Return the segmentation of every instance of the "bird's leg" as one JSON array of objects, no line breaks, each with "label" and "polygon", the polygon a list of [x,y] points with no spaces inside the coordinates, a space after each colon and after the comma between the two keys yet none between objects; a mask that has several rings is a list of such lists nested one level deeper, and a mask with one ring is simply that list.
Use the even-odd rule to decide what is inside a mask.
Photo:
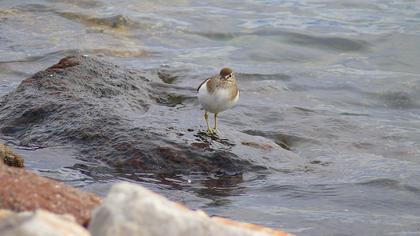
[{"label": "bird's leg", "polygon": [[206,121],[207,127],[207,134],[209,135],[213,135],[215,134],[215,130],[211,128],[210,127],[208,120],[208,113],[209,112],[205,111],[204,117]]},{"label": "bird's leg", "polygon": [[211,130],[209,125],[208,118],[208,113],[206,110],[204,116],[207,126],[208,129],[206,130],[209,132]]},{"label": "bird's leg", "polygon": [[217,130],[217,121],[218,113],[214,113],[214,132],[218,131]]}]

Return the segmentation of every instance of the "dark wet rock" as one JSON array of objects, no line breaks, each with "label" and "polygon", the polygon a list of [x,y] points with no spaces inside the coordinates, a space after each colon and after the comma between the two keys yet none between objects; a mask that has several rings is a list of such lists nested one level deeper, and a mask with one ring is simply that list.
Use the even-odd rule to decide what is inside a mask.
[{"label": "dark wet rock", "polygon": [[174,76],[170,74],[166,74],[165,71],[159,70],[161,71],[158,71],[159,78],[164,82],[170,84],[174,82],[178,77],[176,76]]},{"label": "dark wet rock", "polygon": [[127,27],[131,24],[129,19],[126,17],[122,15],[117,15],[113,16],[104,18],[90,18],[89,20],[93,23],[98,25],[102,25],[107,26],[113,28],[120,28]]},{"label": "dark wet rock", "polygon": [[59,72],[61,70],[71,67],[79,65],[79,61],[74,58],[70,57],[66,57],[59,61],[60,62],[54,65],[49,68],[48,69],[52,71]]},{"label": "dark wet rock", "polygon": [[166,83],[170,84],[174,83],[177,79],[183,76],[185,76],[186,72],[186,70],[185,69],[175,68],[170,67],[167,65],[162,65],[157,72],[158,75],[161,80]]},{"label": "dark wet rock", "polygon": [[25,211],[32,211],[38,209],[42,209],[59,214],[68,214],[73,215],[78,223],[85,225],[89,222],[92,210],[101,203],[101,199],[94,194],[82,192],[73,188],[64,185],[53,180],[42,177],[24,170],[0,165],[0,208],[7,209],[18,212]]},{"label": "dark wet rock", "polygon": [[263,143],[249,142],[242,142],[243,145],[249,146],[257,149],[268,150],[272,148],[273,148],[273,146],[267,143]]},{"label": "dark wet rock", "polygon": [[[19,145],[46,147],[60,145],[73,145],[80,159],[96,163],[92,165],[80,165],[76,168],[87,169],[93,174],[111,169],[120,173],[141,172],[172,174],[183,173],[217,173],[221,175],[235,175],[244,171],[265,169],[268,165],[259,158],[259,153],[235,146],[243,141],[266,142],[257,140],[252,136],[234,131],[228,139],[212,140],[202,135],[195,135],[186,131],[189,127],[178,127],[172,130],[167,129],[171,124],[166,121],[173,117],[169,112],[156,118],[149,114],[149,109],[165,111],[171,107],[168,103],[171,93],[170,89],[161,86],[158,77],[145,72],[131,70],[90,57],[65,57],[58,64],[36,74],[22,82],[16,90],[0,99],[0,132],[19,141]],[[276,147],[270,155],[273,160],[283,155],[290,157],[292,153],[286,153]],[[205,145],[190,145],[199,142]]]},{"label": "dark wet rock", "polygon": [[313,165],[318,165],[327,166],[331,164],[331,162],[318,160],[315,160],[308,162]]},{"label": "dark wet rock", "polygon": [[[291,144],[294,140],[292,136],[284,135],[279,133],[271,132],[264,132],[252,130],[247,130],[246,133],[250,135],[256,135],[266,137],[272,139],[275,143],[279,145],[283,148],[287,150],[291,150]],[[250,146],[255,146],[253,147],[257,146],[255,144],[253,145],[247,145]],[[246,145],[245,143],[242,144]]]},{"label": "dark wet rock", "polygon": [[0,164],[4,163],[5,164],[9,166],[18,167],[22,168],[23,166],[24,168],[24,159],[19,155],[15,153],[9,148],[6,146],[2,144],[0,144]]}]

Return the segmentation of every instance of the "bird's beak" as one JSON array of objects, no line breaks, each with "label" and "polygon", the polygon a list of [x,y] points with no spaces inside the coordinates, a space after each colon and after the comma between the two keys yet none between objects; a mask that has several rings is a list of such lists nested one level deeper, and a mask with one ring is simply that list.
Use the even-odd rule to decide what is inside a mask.
[{"label": "bird's beak", "polygon": [[230,75],[225,75],[227,76],[223,76],[221,77],[225,80],[227,80],[232,76]]}]

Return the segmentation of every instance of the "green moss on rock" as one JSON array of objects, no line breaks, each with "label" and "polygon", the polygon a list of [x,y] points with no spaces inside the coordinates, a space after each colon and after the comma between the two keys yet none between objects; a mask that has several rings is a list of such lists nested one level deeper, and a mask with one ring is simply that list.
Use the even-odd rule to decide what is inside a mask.
[{"label": "green moss on rock", "polygon": [[19,155],[15,153],[9,148],[6,146],[2,144],[0,144],[0,161],[9,166],[23,168],[24,166],[24,159]]}]

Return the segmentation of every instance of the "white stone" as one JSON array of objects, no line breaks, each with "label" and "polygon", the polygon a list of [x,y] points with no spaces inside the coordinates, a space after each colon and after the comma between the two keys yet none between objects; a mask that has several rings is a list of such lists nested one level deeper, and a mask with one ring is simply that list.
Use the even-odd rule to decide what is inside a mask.
[{"label": "white stone", "polygon": [[13,214],[4,218],[5,219],[0,220],[0,235],[3,236],[90,236],[89,232],[81,226],[77,224],[72,216],[68,215],[56,215],[43,210],[38,210],[34,212],[24,212]]},{"label": "white stone", "polygon": [[[9,210],[4,209],[0,209],[0,220],[1,220],[14,214],[16,214],[16,213]],[[0,162],[1,164],[1,159]]]},{"label": "white stone", "polygon": [[[201,211],[192,211],[179,204],[172,202],[161,196],[152,192],[141,186],[129,183],[122,183],[114,185],[101,206],[95,210],[89,226],[89,230],[93,236],[161,236],[165,235],[178,236],[218,236],[223,235],[230,236],[287,235],[282,232],[256,226],[246,224],[227,220],[213,219]],[[251,230],[252,226],[257,230]]]}]

